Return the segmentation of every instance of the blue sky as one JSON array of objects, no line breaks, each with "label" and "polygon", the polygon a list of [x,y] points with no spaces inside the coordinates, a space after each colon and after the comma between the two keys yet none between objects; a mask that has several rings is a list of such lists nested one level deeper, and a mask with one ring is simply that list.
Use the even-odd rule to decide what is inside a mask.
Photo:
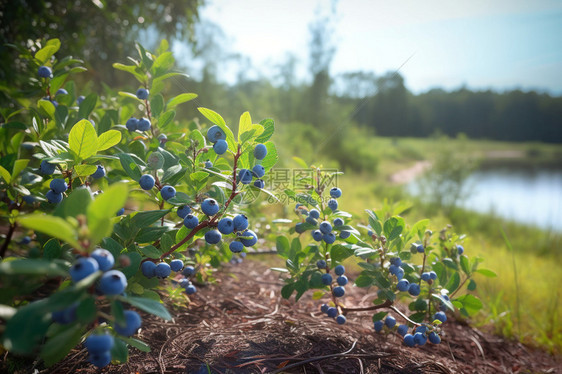
[{"label": "blue sky", "polygon": [[[473,0],[469,1],[431,0],[398,0],[394,1],[364,0],[341,0],[336,3],[336,17],[332,25],[337,51],[332,64],[332,73],[359,70],[373,71],[377,74],[394,71],[413,55],[400,71],[405,78],[407,87],[414,92],[422,92],[434,87],[454,89],[464,85],[473,89],[494,89],[499,91],[513,88],[536,89],[562,95],[562,1],[552,0],[529,1],[513,0]],[[267,75],[273,72],[272,68],[290,51],[299,58],[301,78],[306,76],[309,33],[308,26],[318,13],[329,14],[332,2],[325,0],[208,0],[208,5],[201,10],[202,17],[218,24],[225,31],[231,50],[248,56],[260,73]]]}]

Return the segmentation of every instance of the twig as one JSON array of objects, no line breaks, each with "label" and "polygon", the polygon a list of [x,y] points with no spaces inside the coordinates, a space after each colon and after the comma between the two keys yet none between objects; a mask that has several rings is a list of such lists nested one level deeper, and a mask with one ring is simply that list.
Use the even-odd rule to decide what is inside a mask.
[{"label": "twig", "polygon": [[0,258],[4,258],[6,252],[9,244],[16,227],[16,224],[14,223],[12,224],[11,224],[5,240],[0,250]]},{"label": "twig", "polygon": [[348,308],[342,307],[342,313],[345,314],[349,312],[367,311],[380,309],[384,308],[391,307],[393,303],[392,301],[387,299],[384,303],[368,307],[352,308]]},{"label": "twig", "polygon": [[398,314],[404,319],[410,323],[416,326],[421,326],[421,324],[413,321],[410,319],[405,315],[398,309],[394,306],[390,306],[390,310],[391,309]]}]

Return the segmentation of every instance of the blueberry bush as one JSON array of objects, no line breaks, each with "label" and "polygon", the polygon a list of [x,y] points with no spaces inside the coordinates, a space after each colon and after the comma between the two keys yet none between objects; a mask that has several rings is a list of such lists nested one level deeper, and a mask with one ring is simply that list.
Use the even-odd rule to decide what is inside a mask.
[{"label": "blueberry bush", "polygon": [[64,358],[74,346],[83,343],[89,354],[89,362],[98,367],[128,361],[128,346],[149,352],[149,345],[134,337],[143,322],[135,308],[168,320],[172,317],[161,301],[165,289],[182,289],[186,300],[197,291],[196,284],[213,281],[213,269],[257,243],[258,239],[243,211],[248,203],[247,194],[266,193],[262,179],[277,161],[277,151],[270,139],[274,131],[274,122],[268,118],[255,125],[248,112],[241,114],[237,138],[220,114],[199,106],[200,118],[189,121],[176,117],[176,107],[197,98],[194,93],[182,93],[173,97],[164,97],[168,80],[181,74],[173,69],[174,59],[164,39],[154,54],[137,44],[138,57],[128,59],[128,64],[114,63],[113,67],[130,75],[133,92],[115,91],[107,85],[103,93],[85,92],[73,80],[74,75],[84,71],[83,61],[71,57],[55,58],[61,41],[52,39],[18,51],[27,69],[28,78],[26,87],[3,88],[0,135],[0,216],[3,238],[0,250],[0,293],[1,346],[13,354],[38,355],[48,367]]},{"label": "blueberry bush", "polygon": [[[288,198],[297,202],[294,211],[297,217],[296,223],[290,230],[297,237],[278,236],[276,240],[277,253],[285,260],[286,267],[274,269],[285,274],[282,296],[288,299],[294,292],[296,301],[307,291],[314,290],[313,299],[326,301],[320,305],[320,311],[340,324],[344,324],[349,313],[361,311],[373,311],[372,318],[375,332],[388,333],[395,332],[401,335],[405,345],[411,347],[424,345],[428,340],[435,345],[440,343],[443,330],[443,323],[447,321],[447,312],[467,317],[481,309],[483,303],[471,292],[477,288],[472,275],[476,273],[490,277],[496,276],[491,270],[479,268],[482,258],[471,258],[466,255],[463,245],[465,237],[452,232],[451,227],[446,227],[436,234],[429,229],[429,220],[423,219],[410,226],[400,214],[410,207],[402,202],[391,205],[387,203],[380,211],[366,210],[367,224],[353,226],[352,215],[341,209],[338,199],[344,192],[336,186],[331,186],[335,174],[311,166],[312,173],[304,173],[303,179],[297,182],[307,187],[305,192],[291,189],[284,190]],[[371,306],[355,307],[343,303],[346,290],[351,284],[363,288],[375,287],[377,291]],[[343,263],[347,259],[361,270],[356,279],[348,279]],[[398,300],[406,301],[408,312],[403,312],[395,305]],[[288,223],[286,219],[277,223]]]}]

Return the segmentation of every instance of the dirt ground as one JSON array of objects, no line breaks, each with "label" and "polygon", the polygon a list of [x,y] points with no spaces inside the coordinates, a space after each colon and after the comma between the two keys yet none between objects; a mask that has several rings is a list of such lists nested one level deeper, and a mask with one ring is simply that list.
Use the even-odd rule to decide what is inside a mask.
[{"label": "dirt ground", "polygon": [[[247,260],[241,264],[230,265],[218,275],[218,283],[207,287],[200,287],[190,306],[172,311],[176,318],[169,323],[143,314],[143,328],[138,337],[150,345],[152,352],[144,353],[131,348],[129,364],[111,365],[99,371],[86,362],[87,353],[81,346],[70,353],[64,361],[39,373],[247,373],[540,373],[562,373],[562,359],[489,334],[450,319],[445,325],[446,334],[440,345],[427,344],[423,347],[411,348],[403,346],[398,335],[385,336],[374,332],[370,314],[366,312],[348,315],[348,322],[342,326],[319,312],[320,300],[313,301],[309,294],[298,302],[283,300],[280,295],[281,283],[277,274],[257,261]],[[349,306],[366,306],[372,298],[364,289],[348,287],[344,302]]]}]

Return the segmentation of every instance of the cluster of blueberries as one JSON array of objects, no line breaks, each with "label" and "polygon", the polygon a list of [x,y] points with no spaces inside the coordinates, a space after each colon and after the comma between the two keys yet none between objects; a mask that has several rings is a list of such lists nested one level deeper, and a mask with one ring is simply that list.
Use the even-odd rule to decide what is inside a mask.
[{"label": "cluster of blueberries", "polygon": [[191,295],[197,292],[196,288],[189,279],[190,278],[195,275],[196,271],[194,267],[189,265],[184,267],[184,262],[180,259],[172,259],[169,264],[165,262],[156,263],[149,261],[142,262],[141,271],[146,278],[151,278],[155,277],[163,279],[169,277],[172,271],[177,273],[181,272],[185,277],[179,283],[185,290],[186,295]]},{"label": "cluster of blueberries", "polygon": [[[60,203],[63,199],[64,195],[63,194],[68,188],[66,181],[62,178],[53,178],[50,183],[50,190],[46,193],[45,197],[49,203],[56,204]],[[52,175],[55,171],[56,165],[43,160],[40,165],[39,170],[41,174],[47,175]],[[97,165],[97,168],[95,172],[90,175],[94,179],[98,179],[104,177],[106,173],[105,168],[101,165]]]},{"label": "cluster of blueberries", "polygon": [[[256,187],[262,189],[265,187],[265,183],[262,178],[264,177],[265,173],[265,168],[260,164],[256,164],[251,170],[247,169],[242,169],[238,172],[237,177],[237,181],[243,184],[249,184],[256,178],[253,184]],[[254,151],[254,157],[258,160],[263,160],[267,154],[267,149],[265,145],[260,143],[255,146]]]},{"label": "cluster of blueberries", "polygon": [[[336,280],[337,286],[332,288],[332,292],[333,296],[337,298],[345,296],[345,286],[348,282],[348,278],[344,275],[345,273],[345,267],[342,265],[338,265],[334,268],[334,272],[337,276]],[[324,303],[321,307],[321,311],[327,315],[332,318],[336,318],[336,322],[339,324],[344,324],[346,321],[346,317],[343,315],[338,315],[338,309],[335,307],[331,307]],[[321,277],[322,282],[324,285],[332,287],[333,278],[329,271],[327,264],[325,260],[318,260],[316,266],[317,264],[318,269],[327,271]]]},{"label": "cluster of blueberries", "polygon": [[[421,346],[425,345],[428,339],[433,344],[438,344],[442,341],[439,335],[436,331],[428,331],[427,325],[416,326],[412,334],[408,333],[409,329],[408,325],[403,324],[396,327],[396,332],[403,337],[403,341],[406,346],[413,347],[417,345]],[[390,330],[394,329],[396,325],[396,319],[388,314],[384,321],[380,320],[374,322],[374,328],[376,332],[381,332],[385,326]],[[437,312],[433,317],[434,320],[440,320],[442,323],[448,320],[444,312]]]},{"label": "cluster of blueberries", "polygon": [[[142,131],[149,131],[151,127],[151,123],[149,119],[143,117],[139,119],[132,117],[127,120],[125,125],[128,131],[133,132],[137,130]],[[149,96],[149,91],[144,88],[139,88],[136,93],[137,98],[141,100],[147,100]]]},{"label": "cluster of blueberries", "polygon": [[[127,280],[125,276],[121,271],[115,270],[111,270],[115,263],[113,255],[105,249],[98,248],[88,257],[82,257],[78,258],[69,271],[70,276],[73,282],[78,282],[98,271],[104,272],[97,284],[96,290],[98,294],[109,296],[118,295],[123,293],[127,286]],[[114,342],[111,335],[104,333],[102,334],[93,334],[88,337],[84,343],[89,353],[89,362],[98,367],[105,367],[111,360],[111,356],[110,352]],[[114,323],[113,328],[115,332],[123,336],[129,337],[135,334],[141,325],[141,317],[136,311],[130,310],[124,310],[125,324]],[[68,324],[76,321],[76,313],[78,302],[69,307],[52,313],[52,317],[53,321],[62,324]]]},{"label": "cluster of blueberries", "polygon": [[[421,292],[421,286],[417,283],[410,283],[407,279],[403,278],[404,276],[404,271],[401,266],[402,266],[402,262],[399,257],[395,257],[390,259],[389,272],[397,277],[398,281],[396,288],[402,292],[407,292],[413,296],[418,296]],[[437,279],[437,274],[433,271],[428,272],[424,272],[421,279],[427,282],[432,282]],[[423,246],[419,245],[422,249],[423,251]]]}]

